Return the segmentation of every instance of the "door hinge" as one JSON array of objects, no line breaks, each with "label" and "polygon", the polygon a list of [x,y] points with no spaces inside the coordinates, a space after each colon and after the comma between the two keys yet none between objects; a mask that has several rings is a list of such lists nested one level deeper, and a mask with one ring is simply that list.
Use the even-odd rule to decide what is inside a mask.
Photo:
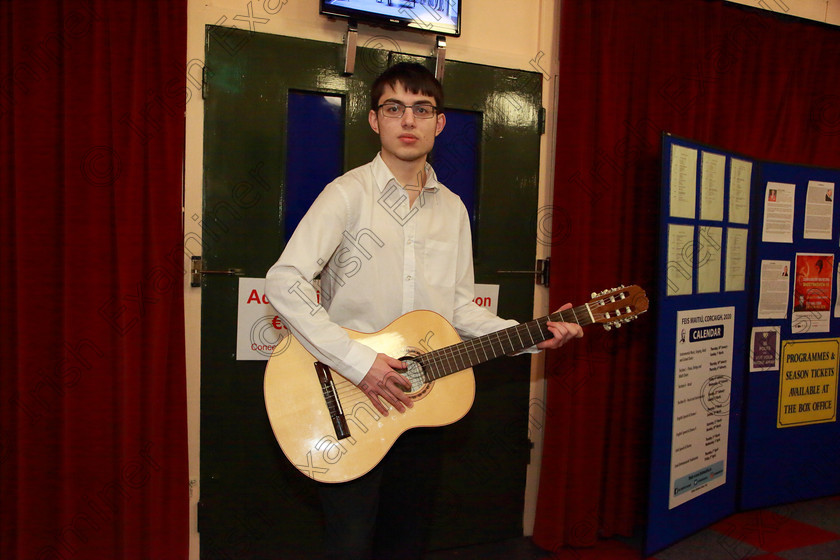
[{"label": "door hinge", "polygon": [[213,275],[236,276],[242,276],[242,269],[236,268],[230,268],[226,270],[202,270],[202,256],[191,256],[191,271],[190,269],[191,278],[190,287],[201,287],[201,275]]},{"label": "door hinge", "polygon": [[545,259],[537,259],[535,270],[528,271],[526,270],[500,270],[496,273],[503,274],[532,274],[535,278],[535,284],[540,285],[548,288],[550,284],[550,256]]}]

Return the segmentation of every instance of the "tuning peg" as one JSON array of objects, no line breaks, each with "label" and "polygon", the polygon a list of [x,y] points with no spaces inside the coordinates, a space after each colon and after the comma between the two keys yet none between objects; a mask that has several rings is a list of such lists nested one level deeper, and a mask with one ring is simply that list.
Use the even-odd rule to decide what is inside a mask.
[{"label": "tuning peg", "polygon": [[610,324],[605,324],[604,327],[605,330],[608,331],[612,328]]}]

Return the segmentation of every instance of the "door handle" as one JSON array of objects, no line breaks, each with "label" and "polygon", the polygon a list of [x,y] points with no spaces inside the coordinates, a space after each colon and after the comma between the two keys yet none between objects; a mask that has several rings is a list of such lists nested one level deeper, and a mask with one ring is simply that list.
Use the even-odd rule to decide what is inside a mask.
[{"label": "door handle", "polygon": [[535,284],[548,287],[550,283],[550,257],[543,259],[538,259],[536,262],[536,266],[535,270],[498,270],[497,273],[502,274],[527,274],[534,275],[535,279]]},{"label": "door handle", "polygon": [[241,276],[243,273],[242,269],[236,268],[230,268],[226,270],[203,270],[201,267],[202,256],[191,256],[191,287],[201,287],[201,275],[208,275]]}]

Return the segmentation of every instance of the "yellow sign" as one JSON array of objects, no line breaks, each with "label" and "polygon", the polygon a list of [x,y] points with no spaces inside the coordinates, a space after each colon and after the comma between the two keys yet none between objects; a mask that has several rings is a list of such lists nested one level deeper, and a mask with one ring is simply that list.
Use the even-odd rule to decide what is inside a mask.
[{"label": "yellow sign", "polygon": [[782,347],[782,364],[780,370],[779,397],[777,428],[798,426],[836,421],[836,414],[838,383],[838,356],[840,356],[840,338],[824,339],[784,341]]}]

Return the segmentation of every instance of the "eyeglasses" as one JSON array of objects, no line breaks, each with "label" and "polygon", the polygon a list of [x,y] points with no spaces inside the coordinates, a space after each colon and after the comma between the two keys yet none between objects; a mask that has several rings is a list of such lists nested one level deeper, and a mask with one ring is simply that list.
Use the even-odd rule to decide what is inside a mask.
[{"label": "eyeglasses", "polygon": [[411,108],[414,118],[426,119],[433,118],[437,110],[437,107],[428,103],[420,103],[412,105],[406,105],[400,102],[393,101],[380,104],[377,108],[382,110],[385,117],[398,118],[404,115],[406,108]]}]

